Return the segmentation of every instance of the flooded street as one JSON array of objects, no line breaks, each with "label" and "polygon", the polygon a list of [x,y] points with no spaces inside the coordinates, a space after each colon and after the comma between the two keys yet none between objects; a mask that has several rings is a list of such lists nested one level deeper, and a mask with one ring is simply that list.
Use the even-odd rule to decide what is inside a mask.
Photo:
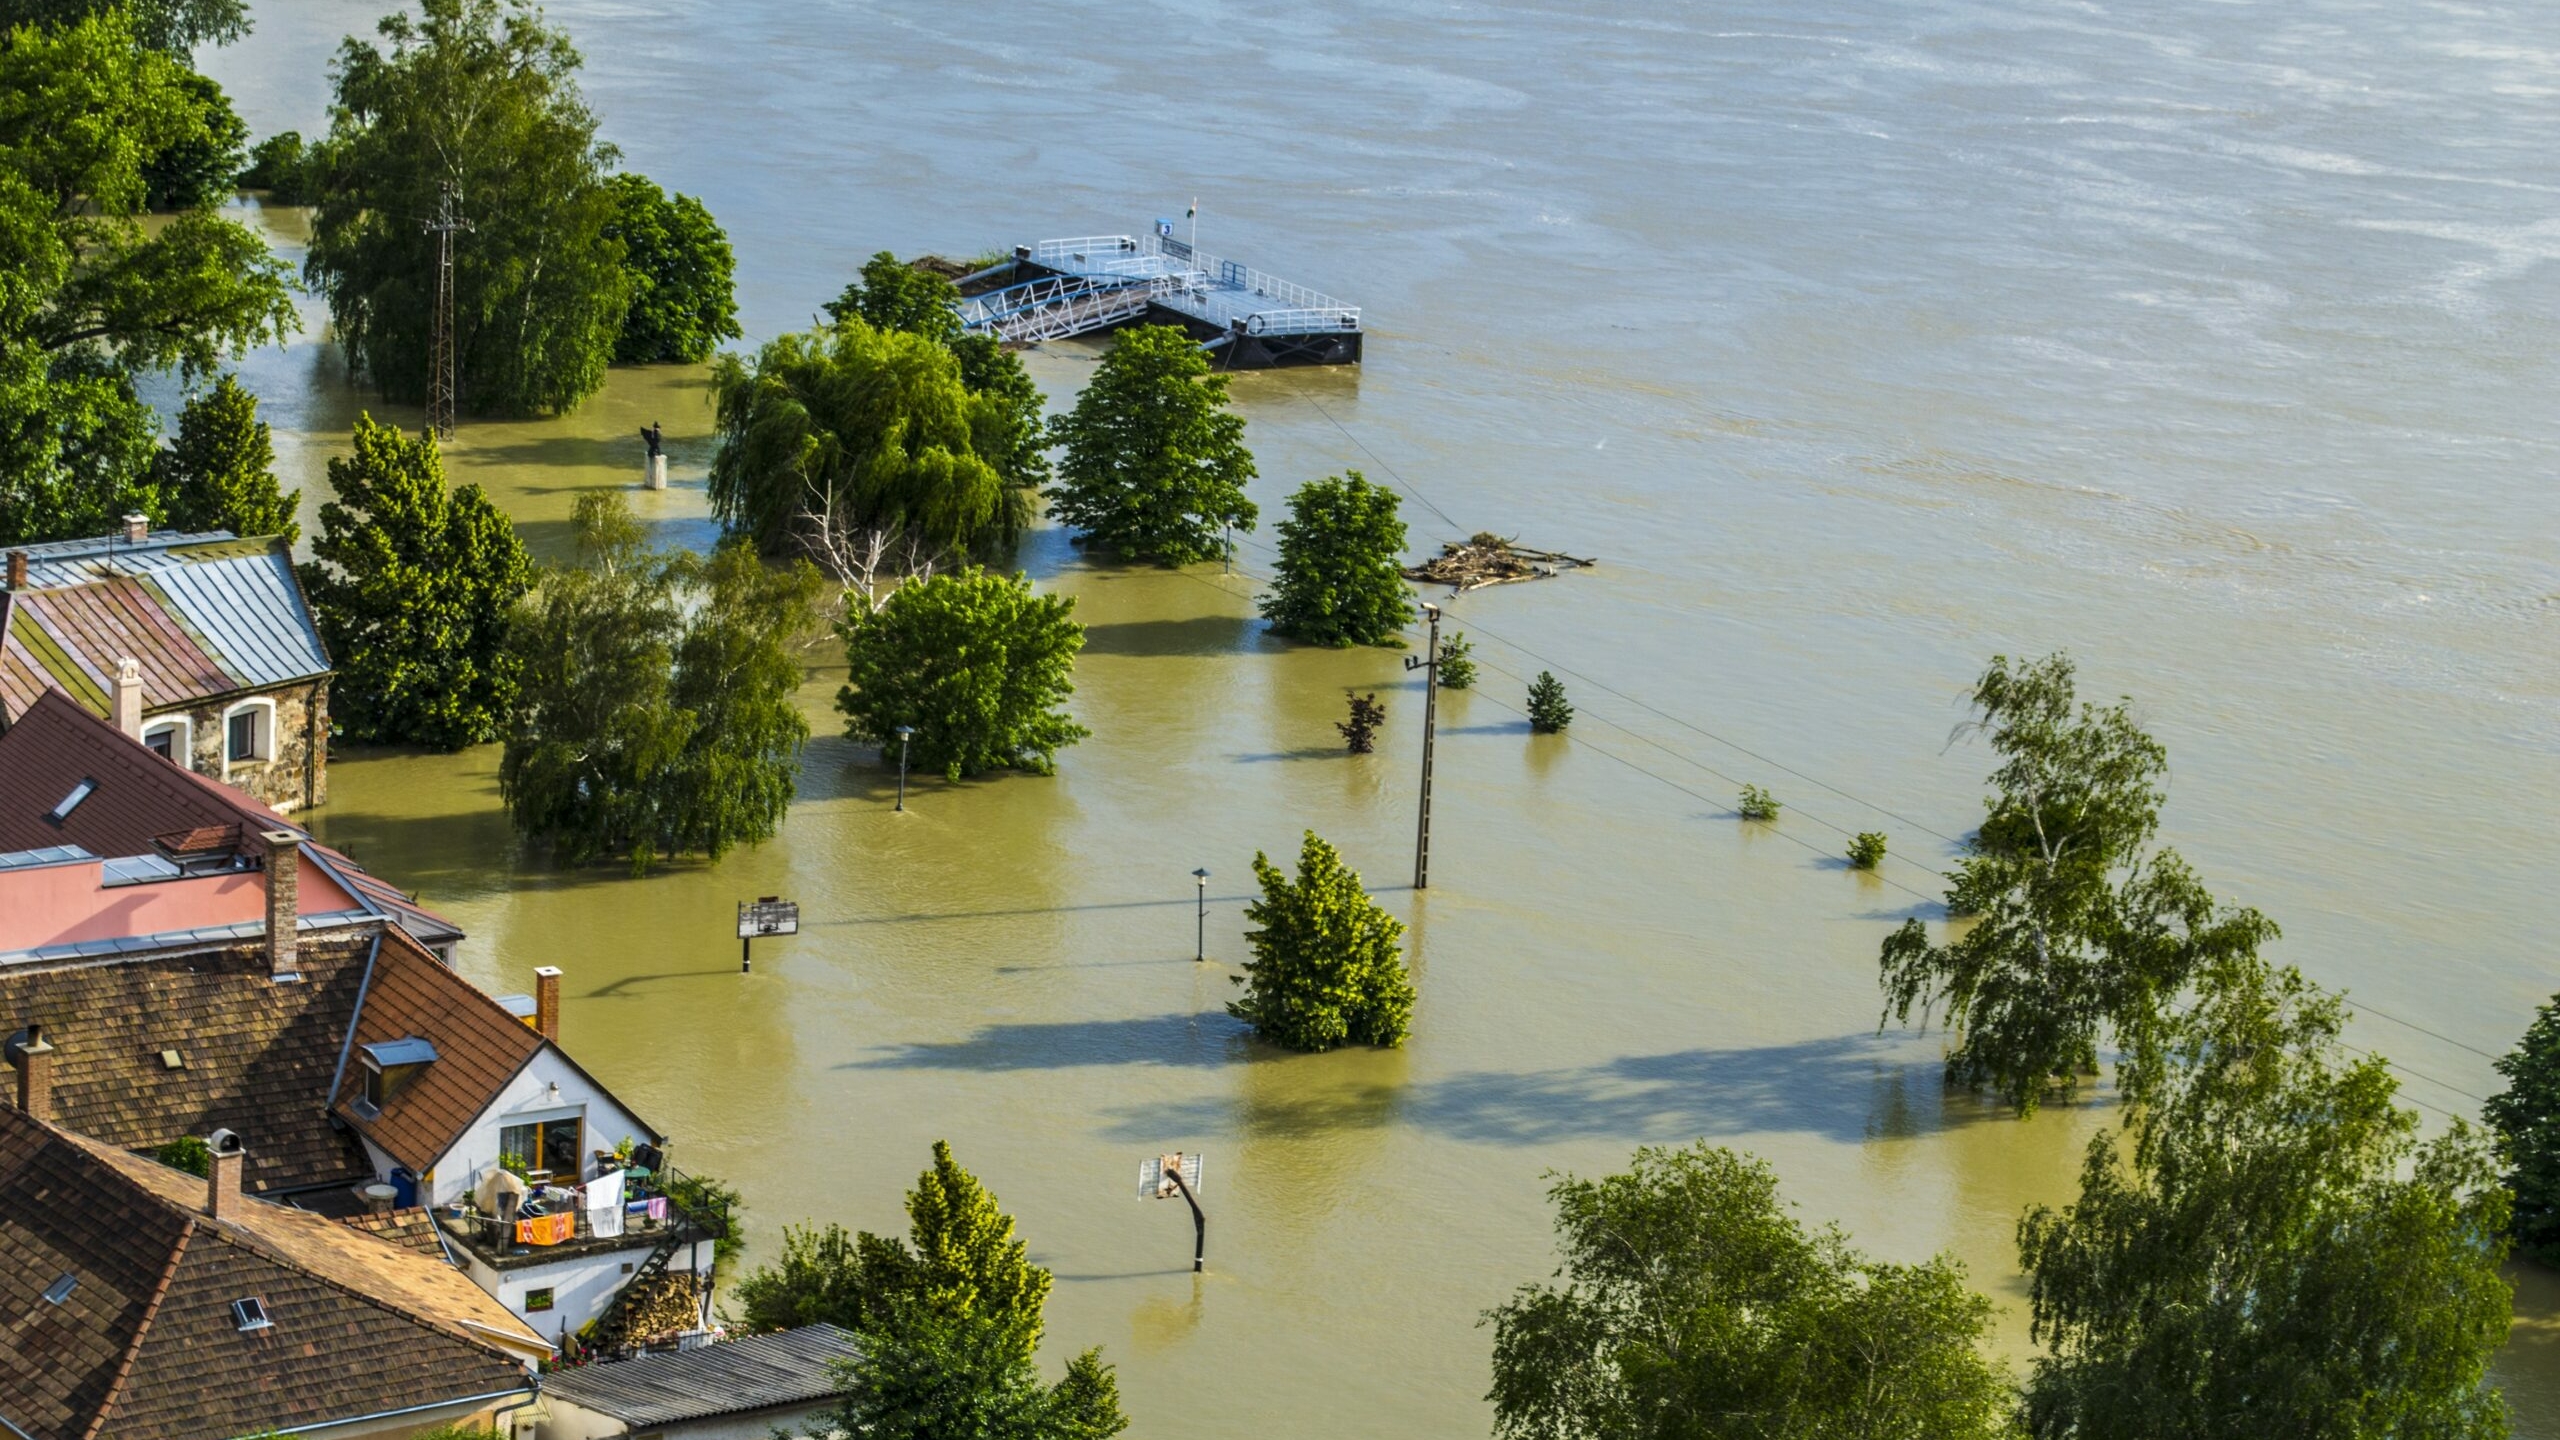
[{"label": "flooded street", "polygon": [[[1200,197],[1202,244],[1364,305],[1368,364],[1238,377],[1265,521],[1240,566],[1261,573],[1287,492],[1346,466],[1401,484],[1416,546],[1492,529],[1603,564],[1452,604],[1487,673],[1442,706],[1431,889],[1409,890],[1421,697],[1395,653],[1303,651],[1262,635],[1251,576],[1096,567],[1044,527],[1019,560],[1090,626],[1073,711],[1094,733],[1048,779],[897,783],[834,719],[841,652],[811,647],[801,796],[776,842],[639,881],[522,856],[498,807],[494,747],[454,757],[341,753],[318,831],[469,929],[462,967],[493,991],[565,969],[564,1040],[703,1170],[744,1189],[760,1258],[803,1218],[885,1230],[938,1137],[996,1190],[1057,1282],[1049,1358],[1104,1344],[1140,1436],[1484,1435],[1488,1307],[1552,1268],[1543,1172],[1618,1168],[1635,1145],[1707,1138],[1767,1156],[1802,1209],[1896,1260],[1951,1249],[2009,1310],[2003,1343],[2027,1354],[2012,1235],[2022,1205],[2068,1199],[2096,1107],[2015,1120],[1942,1094],[1935,1037],[1876,1031],[1878,941],[1934,900],[1991,758],[1948,737],[1987,657],[2071,649],[2089,694],[2130,693],[2174,763],[2165,833],[2219,892],[2284,924],[2278,955],[2363,1008],[2349,1040],[2392,1056],[2431,1122],[2476,1113],[2502,1053],[2559,983],[2552,819],[2560,759],[2560,28],[2542,8],[1842,3],[1826,7],[1048,6],[978,31],[948,6],[553,3],[588,57],[587,90],[626,166],[707,202],[734,239],[749,342],[802,326],[875,249],[969,255],[1045,236],[1136,230]],[[1252,1047],[1226,1014],[1254,850],[1290,854],[1314,827],[1408,924],[1420,1001],[1403,1051],[1302,1057]],[[669,543],[706,546],[711,419],[700,369],[630,369],[561,421],[466,424],[448,459],[556,556],[577,494],[638,479],[641,425],[664,422],[675,485],[632,501]],[[325,129],[326,57],[366,6],[262,0],[251,39],[204,58],[256,131]],[[365,407],[311,306],[301,342],[244,363],[313,530],[328,458]],[[2560,1437],[2560,1289],[2529,1271],[2501,1371],[2524,1436]],[[1134,1198],[1140,1160],[1205,1148],[1209,1274],[1188,1274],[1188,1214]],[[774,893],[802,902],[807,927],[739,973],[733,905]],[[1556,669],[1579,712],[1569,737],[1531,737],[1518,707],[1539,669]],[[1349,758],[1331,728],[1352,686],[1387,704],[1379,754]],[[1027,357],[1054,406],[1072,398],[1099,350],[1070,341]],[[1736,823],[1740,782],[1788,802],[1774,829]],[[1860,830],[1892,837],[1880,875],[1836,858]],[[1206,866],[1210,965],[1194,964],[1193,868]],[[300,214],[261,218],[292,251]]]}]

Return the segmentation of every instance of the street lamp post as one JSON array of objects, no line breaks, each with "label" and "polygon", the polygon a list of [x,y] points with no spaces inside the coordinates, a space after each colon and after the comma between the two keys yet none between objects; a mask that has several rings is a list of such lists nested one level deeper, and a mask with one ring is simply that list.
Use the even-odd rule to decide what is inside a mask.
[{"label": "street lamp post", "polygon": [[1205,889],[1210,873],[1205,867],[1193,871],[1197,890],[1197,933],[1195,961],[1205,962]]},{"label": "street lamp post", "polygon": [[903,813],[907,782],[909,748],[913,730],[913,726],[901,725],[894,730],[901,742],[901,749],[898,796],[895,809]]}]

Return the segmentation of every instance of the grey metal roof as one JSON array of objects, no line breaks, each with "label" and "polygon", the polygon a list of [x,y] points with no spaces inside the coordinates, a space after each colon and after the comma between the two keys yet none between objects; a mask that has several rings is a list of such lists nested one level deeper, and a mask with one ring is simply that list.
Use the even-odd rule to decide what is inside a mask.
[{"label": "grey metal roof", "polygon": [[78,845],[61,845],[0,854],[0,870],[37,867],[98,858]]},{"label": "grey metal roof", "polygon": [[646,1355],[629,1361],[592,1364],[556,1372],[544,1382],[544,1393],[639,1428],[824,1400],[838,1388],[829,1363],[853,1358],[857,1341],[850,1331],[823,1324],[770,1334],[750,1336],[686,1351]]},{"label": "grey metal roof", "polygon": [[422,1038],[413,1036],[391,1041],[365,1044],[359,1047],[378,1069],[432,1062],[438,1058],[438,1053],[432,1043]]},{"label": "grey metal roof", "polygon": [[184,553],[173,553],[174,548],[236,539],[229,531],[187,532],[158,529],[140,546],[123,539],[122,533],[8,548],[24,551],[28,557],[30,587],[41,588],[77,584],[117,574],[132,574],[187,563]]},{"label": "grey metal roof", "polygon": [[145,586],[158,590],[178,618],[199,636],[206,649],[248,689],[321,675],[331,668],[313,620],[292,575],[289,556],[279,546],[265,553],[199,560],[152,570],[141,578]]}]

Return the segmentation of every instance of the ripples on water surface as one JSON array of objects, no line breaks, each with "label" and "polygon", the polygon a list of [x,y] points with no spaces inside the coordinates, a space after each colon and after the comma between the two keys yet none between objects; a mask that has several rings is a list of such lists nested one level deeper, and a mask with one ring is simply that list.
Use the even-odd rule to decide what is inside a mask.
[{"label": "ripples on water surface", "polygon": [[[1169,4],[966,7],[554,3],[589,55],[588,90],[632,167],[707,199],[737,240],[747,326],[760,337],[802,324],[874,248],[965,254],[1045,235],[1132,229],[1201,197],[1204,243],[1366,305],[1373,334],[1362,371],[1240,378],[1271,515],[1295,483],[1345,464],[1399,472],[1450,517],[1411,504],[1417,541],[1490,528],[1605,559],[1602,569],[1453,606],[1500,671],[1535,672],[1513,641],[1949,835],[1973,815],[1986,756],[1944,747],[1964,683],[1990,653],[2072,648],[2094,690],[2131,692],[2177,762],[2169,832],[2222,890],[2284,921],[2284,959],[2450,1041],[2368,1017],[2354,1037],[2423,1073],[2410,1098],[2465,1113],[2553,977],[2550,813],[2560,790],[2560,506],[2554,505],[2560,30],[2547,7],[2295,4],[1519,7]],[[1235,959],[1247,857],[1317,825],[1381,886],[1405,879],[1417,700],[1392,655],[1291,653],[1259,637],[1245,581],[1086,568],[1048,532],[1025,555],[1095,626],[1076,705],[1097,734],[1051,779],[921,789],[901,819],[870,756],[824,737],[780,842],[641,884],[521,864],[496,813],[490,755],[344,761],[325,831],[469,924],[474,975],[512,990],[538,962],[570,971],[569,1039],[707,1168],[744,1179],[768,1254],[781,1222],[811,1215],[882,1228],[937,1135],[990,1178],[1060,1279],[1051,1333],[1111,1349],[1143,1433],[1265,1436],[1278,1415],[1357,1435],[1482,1434],[1486,1306],[1549,1267],[1540,1171],[1612,1167],[1636,1144],[1709,1136],[1769,1155],[1801,1205],[1897,1258],[1952,1247],[2006,1300],[2018,1207],[2066,1196],[2092,1112],[2013,1123],[1941,1098],[1930,1040],[1875,1034],[1874,947],[1947,846],[1580,682],[1576,748],[1522,734],[1510,674],[1446,708],[1434,889],[1388,897],[1413,923],[1423,1003],[1406,1052],[1290,1059],[1250,1052],[1222,1013],[1226,969],[1191,966],[1191,868],[1214,870],[1212,954]],[[631,372],[567,422],[469,428],[455,459],[555,551],[577,490],[629,480],[638,424],[666,421],[680,486],[638,502],[686,543],[707,541],[700,376]],[[266,2],[256,38],[211,60],[258,130],[320,127],[325,57],[361,6]],[[358,403],[316,341],[249,365],[309,490]],[[1185,1275],[1182,1216],[1129,1198],[1141,1155],[1207,1147],[1211,1274]],[[2527,1434],[2560,1435],[2551,1286],[2534,1274],[2504,1378]],[[778,891],[806,902],[812,926],[740,980],[727,934],[733,900]],[[1359,763],[1323,753],[1347,684],[1386,691],[1387,752]],[[1894,834],[1884,881],[1845,873],[1825,821]],[[1793,802],[1779,835],[1744,834],[1723,798],[1747,778]],[[1094,352],[1065,344],[1033,359],[1053,397],[1079,385]],[[823,735],[834,680],[821,666],[806,697]]]}]

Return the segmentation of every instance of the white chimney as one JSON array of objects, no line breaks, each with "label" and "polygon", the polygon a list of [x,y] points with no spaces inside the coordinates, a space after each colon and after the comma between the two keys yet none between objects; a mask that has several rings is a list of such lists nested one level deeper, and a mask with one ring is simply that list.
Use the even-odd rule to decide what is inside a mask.
[{"label": "white chimney", "polygon": [[129,738],[139,742],[142,737],[144,704],[141,671],[138,659],[127,657],[119,661],[113,701],[112,721],[117,729]]},{"label": "white chimney", "polygon": [[123,518],[125,540],[129,543],[137,545],[147,543],[149,538],[150,521],[145,514],[126,514]]}]

